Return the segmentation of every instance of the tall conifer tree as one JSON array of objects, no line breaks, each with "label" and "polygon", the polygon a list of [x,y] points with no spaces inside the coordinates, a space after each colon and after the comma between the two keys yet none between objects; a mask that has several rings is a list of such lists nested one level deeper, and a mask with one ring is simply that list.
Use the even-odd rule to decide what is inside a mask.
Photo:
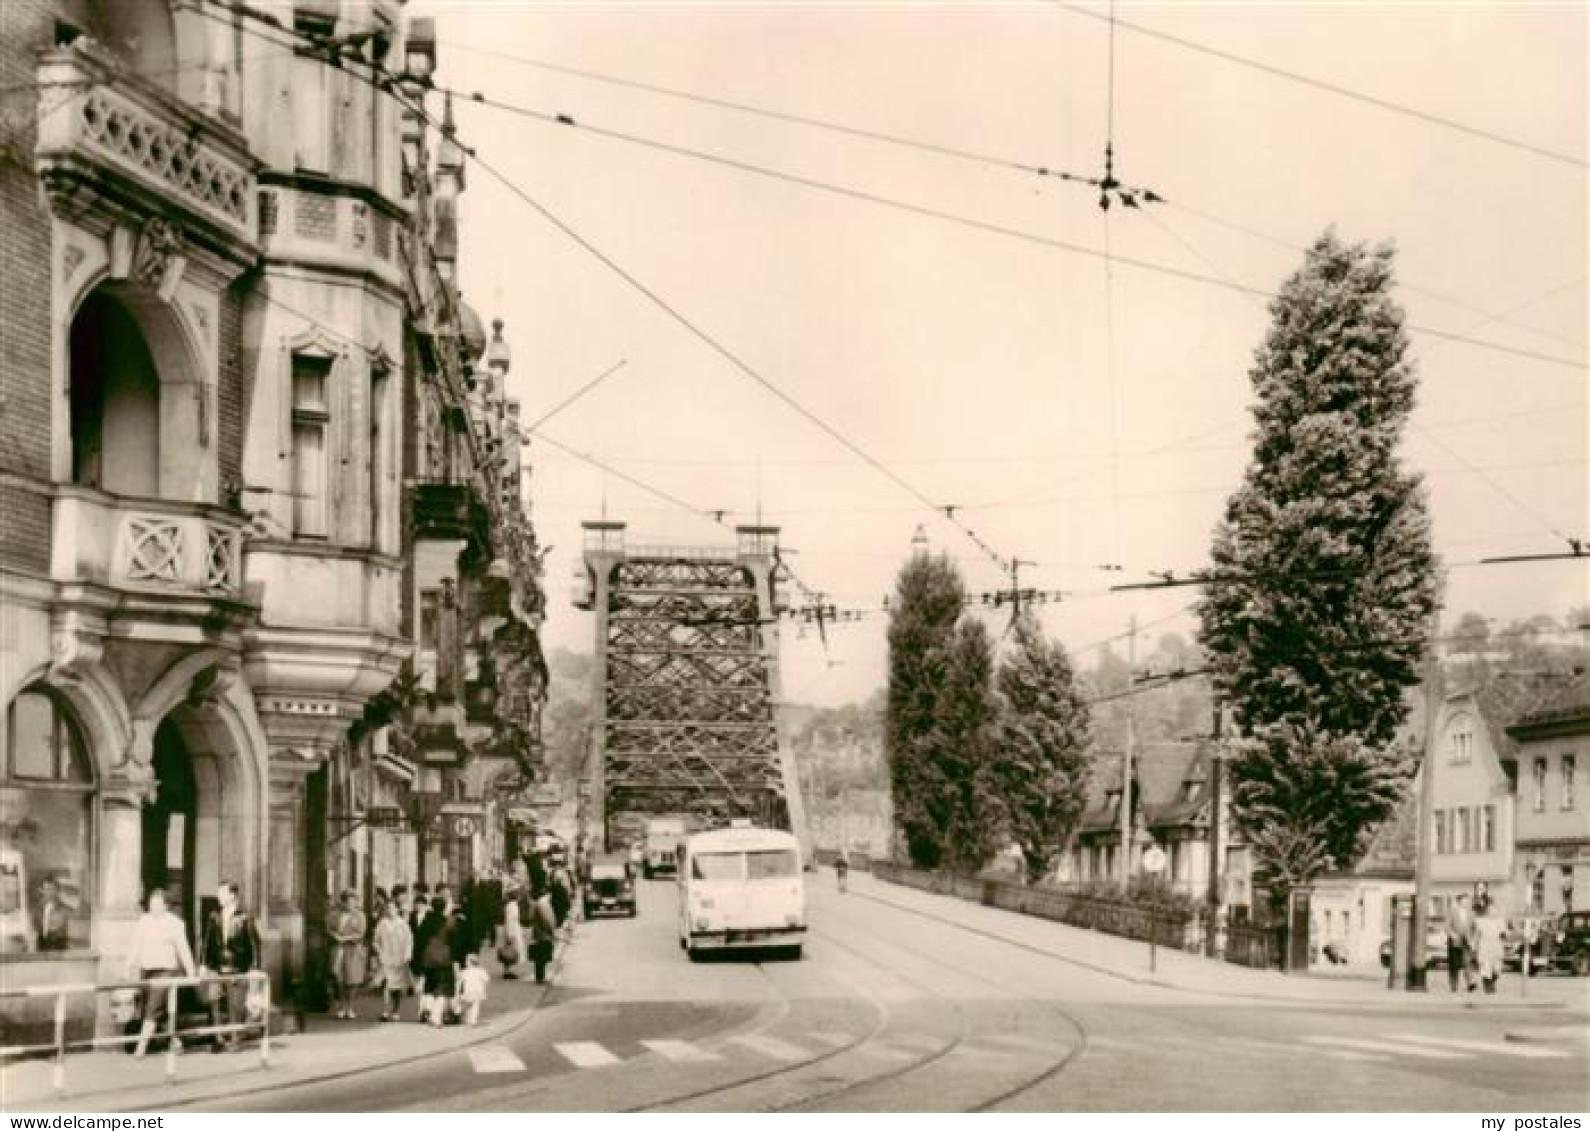
[{"label": "tall conifer tree", "polygon": [[1406,688],[1416,683],[1439,584],[1421,478],[1403,468],[1396,450],[1416,397],[1402,310],[1391,296],[1393,252],[1346,244],[1327,231],[1270,305],[1272,324],[1251,368],[1255,425],[1253,458],[1213,537],[1213,578],[1200,605],[1201,634],[1220,694],[1232,705],[1243,742],[1231,769],[1237,822],[1254,845],[1260,876],[1279,893],[1325,870],[1352,865],[1374,825],[1388,815],[1413,767],[1393,744],[1407,711]]}]

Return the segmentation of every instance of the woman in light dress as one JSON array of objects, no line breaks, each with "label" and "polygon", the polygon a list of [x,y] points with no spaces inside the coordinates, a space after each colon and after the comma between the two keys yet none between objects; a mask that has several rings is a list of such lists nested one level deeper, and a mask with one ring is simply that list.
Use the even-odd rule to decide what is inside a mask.
[{"label": "woman in light dress", "polygon": [[378,968],[377,976],[384,995],[385,1006],[380,1016],[381,1021],[400,1020],[402,1001],[410,985],[410,961],[413,951],[413,938],[401,901],[395,900],[387,905],[374,933],[373,947]]}]

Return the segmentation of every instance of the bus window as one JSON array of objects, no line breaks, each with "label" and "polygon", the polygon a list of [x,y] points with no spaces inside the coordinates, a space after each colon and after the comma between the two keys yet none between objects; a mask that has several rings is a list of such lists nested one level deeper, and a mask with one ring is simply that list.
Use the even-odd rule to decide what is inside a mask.
[{"label": "bus window", "polygon": [[692,878],[698,880],[737,880],[742,878],[741,853],[707,853],[694,856],[691,862],[691,870]]},{"label": "bus window", "polygon": [[747,852],[747,878],[752,880],[796,877],[799,873],[797,855],[793,850],[760,850]]}]

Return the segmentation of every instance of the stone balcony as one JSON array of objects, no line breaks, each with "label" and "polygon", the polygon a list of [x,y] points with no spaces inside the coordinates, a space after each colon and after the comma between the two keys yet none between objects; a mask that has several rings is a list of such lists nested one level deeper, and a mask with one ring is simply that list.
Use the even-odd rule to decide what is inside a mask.
[{"label": "stone balcony", "polygon": [[112,215],[162,216],[176,223],[186,237],[229,259],[250,262],[258,252],[256,176],[259,165],[240,133],[148,81],[132,75],[110,54],[80,39],[72,45],[41,52],[37,75],[39,86],[37,168],[55,206],[71,215],[97,207]]},{"label": "stone balcony", "polygon": [[52,577],[59,582],[94,583],[125,591],[159,595],[240,600],[242,584],[242,546],[247,517],[214,505],[115,496],[84,487],[60,486],[53,503]]}]

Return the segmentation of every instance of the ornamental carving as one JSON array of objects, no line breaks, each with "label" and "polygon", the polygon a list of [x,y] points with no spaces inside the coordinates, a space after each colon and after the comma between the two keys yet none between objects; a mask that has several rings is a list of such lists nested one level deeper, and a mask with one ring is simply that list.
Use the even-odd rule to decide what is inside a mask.
[{"label": "ornamental carving", "polygon": [[169,190],[202,206],[203,210],[218,210],[240,225],[249,222],[247,200],[253,181],[246,171],[229,165],[172,126],[159,121],[98,88],[85,95],[77,114],[83,129],[83,139],[165,185]]}]

